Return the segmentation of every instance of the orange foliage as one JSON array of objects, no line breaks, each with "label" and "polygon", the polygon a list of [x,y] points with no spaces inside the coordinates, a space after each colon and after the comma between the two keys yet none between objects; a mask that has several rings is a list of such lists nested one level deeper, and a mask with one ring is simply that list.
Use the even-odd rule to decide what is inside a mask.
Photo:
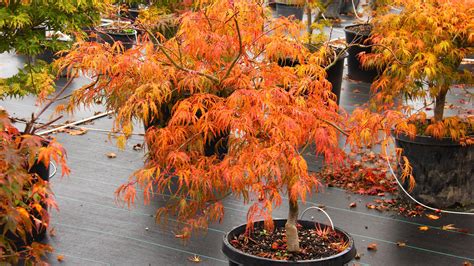
[{"label": "orange foliage", "polygon": [[[49,220],[49,215],[45,207],[57,207],[48,182],[29,172],[32,166],[40,161],[45,165],[49,165],[50,157],[62,168],[62,174],[68,174],[69,170],[65,163],[66,154],[63,148],[54,140],[49,141],[48,145],[44,145],[45,139],[38,136],[23,135],[11,124],[7,114],[4,110],[0,110],[0,214],[1,218],[0,223],[1,236],[0,241],[0,262],[17,263],[20,255],[13,236],[24,241],[32,234],[33,230],[48,226]],[[26,247],[23,257],[30,261],[40,262],[45,252],[51,251],[51,246],[34,243]]]},{"label": "orange foliage", "polygon": [[[316,153],[324,156],[328,163],[338,163],[344,158],[339,141],[340,132],[350,124],[345,114],[338,108],[335,95],[331,93],[324,69],[316,63],[324,60],[309,52],[301,42],[302,25],[286,18],[273,18],[263,4],[256,1],[213,1],[199,10],[186,12],[179,17],[180,26],[175,37],[161,42],[148,32],[140,37],[139,44],[124,52],[116,45],[78,42],[67,56],[58,62],[61,69],[72,65],[71,71],[82,71],[93,77],[96,81],[76,91],[71,100],[70,110],[82,104],[88,106],[101,99],[108,109],[115,112],[115,128],[123,133],[120,142],[132,133],[135,121],[141,121],[148,127],[145,137],[148,149],[145,165],[131,176],[129,182],[119,187],[115,193],[129,205],[134,203],[138,186],[147,204],[153,195],[170,194],[168,204],[157,211],[157,221],[175,214],[184,225],[182,236],[187,238],[193,229],[205,228],[209,222],[221,220],[224,214],[222,199],[231,194],[243,198],[245,203],[252,203],[248,214],[249,226],[256,218],[265,218],[267,228],[272,226],[271,217],[273,209],[282,203],[282,193],[288,193],[291,201],[304,200],[317,189],[319,183],[313,174],[309,173],[302,152],[314,143]],[[371,122],[349,131],[351,145],[366,144],[378,138],[370,133],[377,127]],[[277,58],[297,58],[302,64],[292,68],[278,66]],[[362,142],[359,133],[366,129]]]}]

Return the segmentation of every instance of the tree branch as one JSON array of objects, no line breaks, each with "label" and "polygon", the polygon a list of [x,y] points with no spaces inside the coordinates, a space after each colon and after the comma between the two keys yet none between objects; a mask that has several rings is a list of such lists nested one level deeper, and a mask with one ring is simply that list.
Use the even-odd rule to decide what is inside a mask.
[{"label": "tree branch", "polygon": [[230,75],[231,71],[235,65],[242,55],[243,51],[243,47],[241,34],[239,25],[237,20],[235,17],[233,18],[238,36],[239,44],[239,52],[238,54],[229,67],[225,75],[221,80],[222,81],[224,80]]}]

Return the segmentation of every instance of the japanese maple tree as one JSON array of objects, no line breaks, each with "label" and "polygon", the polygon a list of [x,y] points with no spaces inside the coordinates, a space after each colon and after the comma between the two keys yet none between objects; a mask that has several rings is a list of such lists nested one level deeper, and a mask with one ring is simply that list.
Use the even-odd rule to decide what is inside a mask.
[{"label": "japanese maple tree", "polygon": [[[372,85],[372,89],[377,93],[376,103],[380,109],[393,108],[394,102],[399,96],[409,100],[420,100],[429,105],[434,104],[432,122],[425,128],[420,128],[418,133],[439,137],[450,137],[456,140],[464,138],[472,131],[472,122],[462,123],[459,116],[445,118],[444,113],[446,106],[446,96],[454,84],[467,83],[473,84],[472,73],[467,70],[463,71],[458,70],[462,59],[473,53],[474,35],[474,2],[469,0],[452,1],[448,0],[419,0],[411,1],[397,0],[396,4],[402,7],[402,12],[379,16],[374,19],[374,26],[371,41],[374,45],[373,54],[362,56],[363,64],[375,66],[385,70]],[[416,111],[409,108],[408,114],[415,112],[417,119],[425,120],[426,114],[419,115]]]},{"label": "japanese maple tree", "polygon": [[[299,251],[297,230],[298,200],[304,201],[310,193],[317,190],[318,182],[314,175],[309,173],[302,152],[314,143],[317,154],[322,154],[328,163],[338,163],[344,155],[339,146],[338,135],[346,120],[345,115],[340,113],[317,54],[310,54],[301,42],[301,31],[304,26],[286,18],[273,18],[261,1],[235,1],[202,1],[192,10],[179,16],[180,26],[175,36],[166,40],[162,34],[153,35],[146,29],[136,47],[123,51],[120,44],[78,43],[58,64],[63,68],[69,67],[73,75],[82,70],[92,76],[95,81],[76,91],[71,100],[70,110],[82,104],[88,106],[100,99],[115,115],[115,129],[123,133],[117,138],[120,146],[132,132],[136,121],[143,122],[148,126],[145,137],[148,149],[144,166],[133,174],[128,182],[117,189],[117,196],[130,205],[135,203],[137,188],[141,189],[146,203],[156,194],[167,193],[171,196],[166,205],[157,211],[157,222],[173,214],[183,224],[181,237],[189,237],[193,229],[206,228],[209,222],[220,221],[224,215],[223,199],[231,194],[253,203],[248,212],[248,230],[256,219],[262,217],[268,230],[273,226],[272,213],[274,207],[283,204],[283,194],[289,195],[289,213],[286,227],[288,251]],[[277,58],[293,58],[305,63],[293,68],[278,66]],[[351,143],[357,144],[358,133],[349,130]],[[206,148],[211,142],[213,147],[211,153]],[[227,147],[225,152],[218,151],[221,146]],[[174,183],[176,188],[169,190]]]},{"label": "japanese maple tree", "polygon": [[70,172],[65,163],[66,154],[64,149],[54,140],[49,141],[48,146],[44,145],[45,138],[32,135],[22,135],[11,122],[6,111],[2,109],[0,113],[0,218],[0,263],[4,262],[8,263],[17,264],[20,258],[25,259],[26,263],[41,262],[43,254],[52,250],[51,246],[36,242],[22,247],[18,246],[20,240],[26,243],[33,233],[49,225],[49,215],[47,211],[47,207],[56,207],[49,183],[30,171],[33,166],[39,162],[48,165],[51,159],[61,166],[63,175]]}]

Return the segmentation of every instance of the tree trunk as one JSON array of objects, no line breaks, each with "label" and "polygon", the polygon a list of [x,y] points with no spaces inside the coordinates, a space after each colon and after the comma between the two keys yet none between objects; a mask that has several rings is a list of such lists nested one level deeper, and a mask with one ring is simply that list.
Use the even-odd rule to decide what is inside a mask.
[{"label": "tree trunk", "polygon": [[435,101],[434,113],[434,117],[435,121],[440,121],[443,119],[444,113],[444,108],[446,101],[446,96],[449,89],[449,85],[448,87],[444,87],[440,89],[439,93],[436,98]]},{"label": "tree trunk", "polygon": [[299,252],[300,248],[299,247],[299,243],[297,227],[298,209],[298,203],[291,200],[289,202],[289,212],[287,222],[285,226],[287,241],[287,251],[292,252]]}]

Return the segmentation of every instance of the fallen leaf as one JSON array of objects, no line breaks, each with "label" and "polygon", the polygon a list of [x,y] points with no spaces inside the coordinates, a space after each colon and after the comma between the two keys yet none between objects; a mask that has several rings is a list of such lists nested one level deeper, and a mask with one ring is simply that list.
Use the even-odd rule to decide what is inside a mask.
[{"label": "fallen leaf", "polygon": [[56,234],[55,229],[53,226],[49,231],[49,235],[52,237],[54,237]]},{"label": "fallen leaf", "polygon": [[106,154],[107,157],[111,159],[114,158],[118,157],[117,156],[115,153],[111,152],[110,152]]},{"label": "fallen leaf", "polygon": [[360,90],[359,89],[355,89],[354,88],[353,93],[360,93]]},{"label": "fallen leaf", "polygon": [[271,249],[275,250],[278,249],[279,245],[277,242],[273,242],[271,246]]},{"label": "fallen leaf", "polygon": [[371,204],[367,204],[366,207],[370,209],[374,209],[377,207],[375,205]]},{"label": "fallen leaf", "polygon": [[404,242],[398,242],[396,243],[398,247],[405,247],[406,245],[406,243]]},{"label": "fallen leaf", "polygon": [[64,257],[65,259],[64,255],[57,255],[57,260],[60,262],[64,261]]},{"label": "fallen leaf", "polygon": [[372,251],[376,251],[377,249],[377,245],[376,243],[372,243],[368,245],[367,248],[368,250]]},{"label": "fallen leaf", "polygon": [[419,230],[421,231],[425,231],[429,230],[429,227],[427,226],[419,226]]},{"label": "fallen leaf", "polygon": [[464,261],[463,264],[463,266],[472,266],[472,263],[467,261]]},{"label": "fallen leaf", "polygon": [[83,128],[78,128],[80,129],[69,129],[65,132],[68,133],[70,135],[74,136],[83,135],[87,133],[87,130]]},{"label": "fallen leaf", "polygon": [[201,262],[201,258],[199,256],[195,255],[193,256],[188,258],[188,260],[195,263],[199,263]]},{"label": "fallen leaf", "polygon": [[453,224],[450,224],[442,226],[442,230],[457,230],[457,228],[453,226],[455,225]]},{"label": "fallen leaf", "polygon": [[142,150],[143,147],[142,144],[138,143],[133,146],[133,150],[138,151]]},{"label": "fallen leaf", "polygon": [[355,254],[354,259],[359,260],[361,258],[361,254],[360,253],[356,253],[356,256]]},{"label": "fallen leaf", "polygon": [[426,216],[430,219],[434,220],[438,220],[440,217],[436,215],[430,214],[426,214]]},{"label": "fallen leaf", "polygon": [[351,202],[353,203],[350,203],[349,207],[351,208],[355,208],[357,206],[356,202]]}]

